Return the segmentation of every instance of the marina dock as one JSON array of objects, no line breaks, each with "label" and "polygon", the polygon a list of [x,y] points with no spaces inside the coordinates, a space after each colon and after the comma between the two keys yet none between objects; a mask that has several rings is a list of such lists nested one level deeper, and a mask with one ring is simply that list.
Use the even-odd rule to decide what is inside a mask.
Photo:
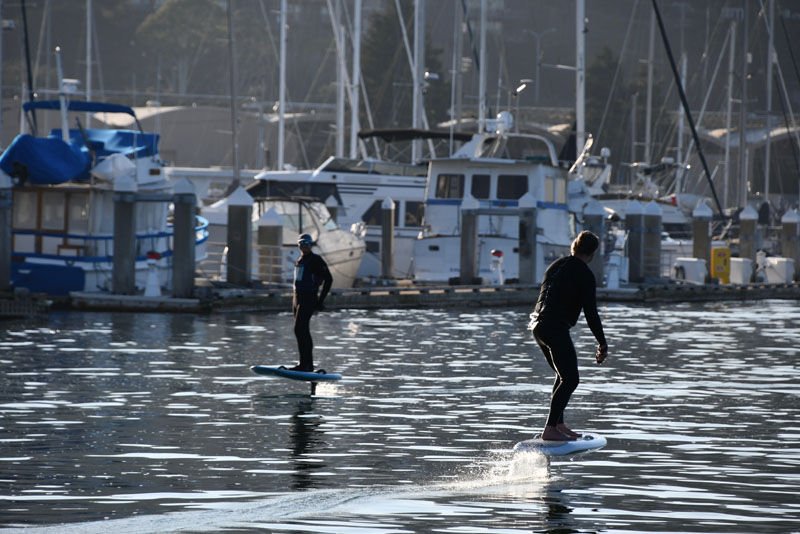
[{"label": "marina dock", "polygon": [[[454,307],[504,307],[533,305],[538,295],[539,285],[476,285],[472,286],[415,286],[367,287],[332,290],[325,303],[327,309],[447,308]],[[244,311],[277,312],[291,310],[292,292],[289,288],[264,289],[202,288],[202,297],[195,298],[152,297],[90,293],[73,293],[68,301],[63,301],[59,305],[75,310],[98,310],[188,313],[235,312]],[[676,283],[664,281],[663,283],[642,284],[614,289],[598,288],[597,296],[599,303],[637,303],[646,304],[727,301],[747,301],[773,299],[800,299],[800,283],[781,284],[763,283],[741,285]]]}]

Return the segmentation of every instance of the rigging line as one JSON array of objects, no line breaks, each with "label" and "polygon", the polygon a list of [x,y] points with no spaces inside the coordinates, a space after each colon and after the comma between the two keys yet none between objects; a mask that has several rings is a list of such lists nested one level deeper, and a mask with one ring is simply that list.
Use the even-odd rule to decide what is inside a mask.
[{"label": "rigging line", "polygon": [[[790,130],[789,118],[787,112],[785,102],[788,98],[788,96],[784,90],[783,84],[778,84],[778,90],[781,95],[780,101],[784,119],[785,126],[787,130],[787,138],[791,147],[798,173],[798,177],[800,177],[800,158],[798,155],[796,144],[792,140],[792,136],[788,134]],[[798,194],[800,197],[800,180],[798,186]]]},{"label": "rigging line", "polygon": [[[714,70],[698,118],[697,125],[699,126],[702,122],[712,90],[716,81],[717,74],[720,67],[722,58],[724,57],[727,44],[732,35],[731,29],[729,28],[723,41]],[[680,162],[683,166],[685,170],[694,149],[694,141],[693,139],[689,141],[683,162]]]},{"label": "rigging line", "polygon": [[[601,138],[602,131],[607,117],[610,106],[610,103],[614,93],[623,60],[632,28],[634,17],[638,6],[639,0],[635,0],[622,46],[622,51],[620,55],[614,75],[609,93],[603,113],[600,124],[597,130],[597,139]],[[598,148],[600,144],[595,144],[593,148]]]},{"label": "rigging line", "polygon": [[687,99],[681,83],[680,78],[664,26],[660,11],[658,7],[657,0],[652,0],[653,8],[655,12],[664,45],[681,99],[692,134],[705,172],[708,179],[708,182],[720,215],[724,217],[724,213],[715,189],[705,156],[701,148],[698,135]]},{"label": "rigging line", "polygon": [[[416,69],[414,64],[413,57],[409,43],[407,31],[400,3],[400,0],[395,0],[395,6],[397,11],[400,24],[403,41],[410,68],[412,73],[412,77]],[[430,129],[429,123],[424,105],[422,105],[421,116],[424,129]],[[432,139],[427,140],[430,153],[432,158],[435,158],[435,149]],[[414,86],[413,91],[417,91],[420,89]],[[423,52],[423,64],[425,63],[424,54]],[[377,140],[373,139],[376,144],[377,148]]]},{"label": "rigging line", "polygon": [[[786,28],[785,21],[782,12],[779,7],[778,11],[781,22],[781,24],[787,44],[790,55],[797,79],[800,81],[800,69],[798,69],[798,64],[793,52],[792,43],[789,37],[788,32]],[[780,5],[776,0],[776,4]]]},{"label": "rigging line", "polygon": [[[795,121],[794,113],[791,106],[791,103],[788,99],[788,93],[786,90],[785,81],[782,69],[779,63],[775,62],[779,85],[783,87],[785,93],[787,93],[787,99],[785,103],[788,108],[789,116],[793,125],[795,125],[795,131],[794,133],[798,143],[800,146],[800,137],[798,134]],[[798,67],[794,61],[794,56],[792,55],[793,63],[796,69]],[[763,11],[763,0],[759,0]],[[787,130],[787,136],[789,136],[792,130]],[[800,80],[800,74],[798,74],[798,80]],[[766,18],[763,23],[767,24]],[[790,51],[791,53],[791,46]]]}]

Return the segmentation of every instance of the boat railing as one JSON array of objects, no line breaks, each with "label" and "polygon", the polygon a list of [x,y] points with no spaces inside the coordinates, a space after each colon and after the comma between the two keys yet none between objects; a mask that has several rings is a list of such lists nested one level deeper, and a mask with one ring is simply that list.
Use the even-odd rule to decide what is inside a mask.
[{"label": "boat railing", "polygon": [[[29,236],[62,239],[68,244],[58,246],[71,251],[75,254],[57,254],[20,251],[16,250],[12,252],[13,257],[65,261],[72,263],[100,263],[113,261],[113,254],[80,254],[93,250],[109,250],[114,240],[113,234],[98,234],[94,235],[53,232],[38,230],[12,230],[12,236]],[[172,239],[174,235],[174,231],[159,231],[136,235],[136,262],[143,262],[148,260],[148,253],[157,252],[161,258],[170,258],[173,254]],[[196,234],[195,246],[204,245],[208,238],[208,220],[200,216],[196,216],[195,236]],[[158,246],[159,240],[163,240],[165,250],[153,250]],[[84,244],[75,244],[75,240]]]}]

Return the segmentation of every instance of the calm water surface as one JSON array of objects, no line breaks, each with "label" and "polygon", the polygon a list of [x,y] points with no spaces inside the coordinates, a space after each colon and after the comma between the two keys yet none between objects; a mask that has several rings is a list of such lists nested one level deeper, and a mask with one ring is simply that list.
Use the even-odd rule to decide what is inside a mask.
[{"label": "calm water surface", "polygon": [[612,351],[606,366],[593,365],[594,341],[584,323],[572,330],[581,358],[582,381],[567,411],[567,422],[576,429],[599,432],[609,438],[606,449],[569,460],[546,461],[534,455],[512,456],[513,443],[531,437],[543,424],[552,376],[526,327],[529,309],[337,311],[313,319],[317,364],[346,376],[340,383],[320,385],[312,396],[308,384],[256,376],[247,369],[252,364],[294,364],[295,345],[289,314],[183,315],[103,313],[53,313],[45,323],[0,323],[0,530],[9,531],[75,533],[221,532],[232,533],[295,532],[377,534],[424,532],[459,533],[576,532],[800,532],[800,371],[798,343],[800,302],[769,302],[647,307],[614,305],[601,309]]}]

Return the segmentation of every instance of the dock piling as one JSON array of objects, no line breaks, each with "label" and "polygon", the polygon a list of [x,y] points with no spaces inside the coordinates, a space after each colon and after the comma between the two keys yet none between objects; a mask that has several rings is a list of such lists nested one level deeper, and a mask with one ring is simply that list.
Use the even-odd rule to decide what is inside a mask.
[{"label": "dock piling", "polygon": [[112,293],[120,295],[131,295],[135,293],[136,230],[136,193],[138,189],[136,179],[131,175],[117,177],[114,183],[113,265],[112,284]]},{"label": "dock piling", "polygon": [[383,202],[381,208],[382,237],[381,242],[381,271],[383,279],[390,279],[394,278],[394,255],[395,245],[394,240],[395,216],[396,204],[390,197],[386,197]]},{"label": "dock piling", "polygon": [[194,185],[187,178],[182,178],[175,184],[173,201],[174,207],[173,268],[173,287],[172,296],[178,298],[188,298],[192,296],[194,289],[195,261],[195,228],[197,198]]},{"label": "dock piling", "polygon": [[252,214],[254,201],[252,196],[240,186],[228,197],[227,243],[228,247],[227,262],[227,281],[238,286],[249,286],[251,282],[252,264]]},{"label": "dock piling", "polygon": [[8,290],[10,286],[11,265],[12,235],[11,231],[12,223],[13,195],[11,178],[5,173],[0,170],[0,292]]}]

